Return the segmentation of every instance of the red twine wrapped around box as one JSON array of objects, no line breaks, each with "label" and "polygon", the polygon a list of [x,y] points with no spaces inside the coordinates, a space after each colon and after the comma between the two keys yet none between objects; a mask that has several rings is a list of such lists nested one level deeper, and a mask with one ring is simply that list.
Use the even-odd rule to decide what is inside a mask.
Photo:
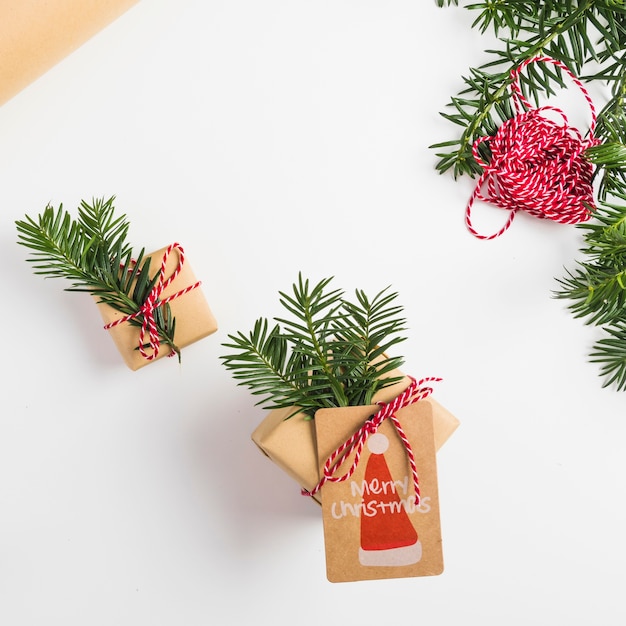
[{"label": "red twine wrapped around box", "polygon": [[[158,279],[142,305],[136,312],[125,316],[104,326],[106,330],[134,319],[138,316],[142,316],[138,348],[142,356],[149,361],[157,358],[160,347],[160,340],[154,316],[154,310],[200,286],[201,280],[161,300],[160,297],[162,293],[176,278],[182,269],[184,262],[184,249],[177,243],[172,243],[167,248],[162,258]],[[165,275],[165,267],[170,254],[175,248],[178,253],[178,263],[173,273],[166,280]],[[149,346],[153,352],[149,353],[144,349],[146,331],[149,337]],[[168,356],[173,356],[173,352]]]},{"label": "red twine wrapped around box", "polygon": [[[596,121],[595,107],[585,87],[562,62],[546,56],[541,56],[526,60],[511,71],[511,89],[516,115],[502,124],[495,135],[477,138],[472,147],[473,156],[483,170],[466,208],[465,221],[470,232],[479,239],[491,240],[503,234],[510,226],[517,211],[523,210],[536,217],[550,219],[559,223],[574,224],[588,220],[594,207],[592,181],[593,167],[583,154],[586,149],[600,142],[593,137]],[[584,140],[578,129],[569,126],[567,117],[560,109],[550,106],[534,108],[523,95],[519,82],[519,74],[529,63],[549,62],[565,71],[581,91],[591,110],[591,121],[588,138]],[[471,208],[477,198],[510,211],[507,222],[499,231],[491,235],[478,234],[471,222]],[[483,142],[489,144],[491,159],[488,164],[481,158],[478,149]],[[543,114],[550,111],[563,119],[559,125]],[[487,195],[481,192],[486,183]]]},{"label": "red twine wrapped around box", "polygon": [[[399,395],[388,403],[379,402],[380,410],[363,424],[357,432],[331,454],[324,465],[322,478],[311,491],[302,488],[302,495],[313,496],[319,492],[326,482],[342,482],[350,478],[356,470],[364,446],[369,436],[376,432],[385,419],[390,418],[405,448],[413,479],[416,506],[420,504],[420,494],[419,479],[413,450],[395,413],[399,410],[426,398],[432,393],[432,387],[423,387],[424,383],[441,381],[441,378],[431,377],[422,379],[418,382],[410,376],[411,384]],[[351,454],[355,454],[349,469],[344,474],[336,476],[338,469]]]}]

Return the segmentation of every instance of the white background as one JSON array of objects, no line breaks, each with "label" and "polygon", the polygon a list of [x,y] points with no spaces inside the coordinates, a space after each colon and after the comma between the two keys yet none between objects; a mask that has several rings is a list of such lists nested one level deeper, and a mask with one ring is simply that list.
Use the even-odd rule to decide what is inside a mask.
[{"label": "white background", "polygon": [[[0,244],[3,343],[2,406],[0,418],[0,623],[9,626],[53,625],[355,624],[608,625],[625,624],[625,395],[602,387],[597,368],[586,356],[598,333],[567,313],[566,303],[552,297],[557,280],[578,256],[582,231],[520,215],[506,234],[493,242],[478,241],[466,231],[462,217],[473,181],[437,175],[431,143],[455,137],[456,130],[439,115],[470,66],[481,64],[489,39],[470,29],[473,14],[463,9],[436,8],[434,0],[144,0],[0,109]],[[338,584],[326,581],[320,509],[299,494],[298,486],[256,449],[249,435],[266,414],[245,388],[237,386],[219,360],[227,334],[250,329],[256,317],[280,315],[277,290],[289,290],[299,271],[314,281],[333,275],[335,286],[374,294],[389,284],[399,293],[411,331],[401,348],[407,374],[443,377],[435,396],[462,424],[438,455],[445,571],[438,577]],[[180,241],[220,324],[219,332],[184,350],[182,366],[167,358],[133,373],[123,364],[89,296],[64,291],[64,281],[35,277],[16,238],[15,220],[41,212],[48,203],[74,211],[81,199],[112,196],[131,222],[130,243],[151,250]],[[477,225],[488,230],[505,216],[484,204],[476,209]]]}]

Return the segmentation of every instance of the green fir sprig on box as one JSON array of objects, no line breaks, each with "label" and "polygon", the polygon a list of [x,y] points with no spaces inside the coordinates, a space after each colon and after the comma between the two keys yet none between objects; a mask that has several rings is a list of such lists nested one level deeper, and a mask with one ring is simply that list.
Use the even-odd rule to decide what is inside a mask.
[{"label": "green fir sprig on box", "polygon": [[240,385],[247,386],[254,395],[263,396],[256,404],[268,409],[295,407],[291,416],[301,412],[312,419],[317,409],[371,404],[374,396],[378,391],[403,379],[396,371],[403,363],[403,357],[389,357],[387,350],[406,339],[400,335],[405,329],[402,307],[396,303],[397,294],[386,288],[370,299],[362,290],[355,290],[355,300],[348,300],[341,289],[329,288],[332,278],[327,278],[313,284],[300,273],[291,293],[279,292],[281,304],[288,316],[274,318],[272,322],[263,317],[257,319],[250,333],[229,334],[223,346],[234,351],[221,357],[223,363]]},{"label": "green fir sprig on box", "polygon": [[[435,166],[440,173],[451,172],[454,177],[480,174],[482,170],[472,155],[472,145],[477,138],[495,134],[499,126],[514,115],[510,92],[511,70],[530,58],[544,54],[560,61],[570,68],[586,83],[597,81],[608,87],[609,97],[598,112],[595,134],[600,143],[585,150],[585,157],[596,166],[594,183],[599,200],[591,221],[576,225],[583,232],[582,259],[558,281],[555,297],[570,301],[569,308],[574,316],[600,328],[606,336],[596,342],[590,354],[590,361],[599,364],[604,386],[614,385],[618,390],[626,390],[626,0],[485,0],[465,3],[464,8],[477,13],[472,26],[483,32],[491,31],[500,45],[498,49],[487,49],[488,60],[462,78],[464,87],[441,114],[455,126],[458,137],[432,145],[439,160]],[[525,94],[538,105],[567,84],[559,68],[549,64],[532,64],[520,78]],[[479,146],[481,157],[488,162],[490,157],[488,141]],[[457,5],[459,0],[436,0],[439,7]]]},{"label": "green fir sprig on box", "polygon": [[[158,273],[150,279],[150,258],[146,257],[144,248],[135,257],[127,239],[130,224],[124,215],[115,215],[114,197],[107,199],[95,199],[90,203],[82,200],[78,209],[78,219],[74,219],[61,205],[56,209],[49,205],[35,218],[28,216],[16,222],[19,243],[30,250],[31,254],[27,261],[31,263],[35,274],[50,277],[68,279],[71,284],[65,291],[87,292],[96,298],[99,303],[105,304],[125,315],[136,313],[141,307],[158,280]],[[180,351],[174,340],[176,322],[167,303],[154,309],[154,317],[161,343],[167,345],[180,358]],[[143,315],[139,314],[127,323],[140,327],[143,321]]]}]

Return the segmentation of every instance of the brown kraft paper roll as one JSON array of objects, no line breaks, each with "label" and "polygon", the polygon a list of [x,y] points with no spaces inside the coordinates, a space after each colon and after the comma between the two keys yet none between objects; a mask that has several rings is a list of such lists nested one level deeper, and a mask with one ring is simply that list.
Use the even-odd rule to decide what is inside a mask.
[{"label": "brown kraft paper roll", "polygon": [[0,0],[0,105],[5,103],[138,2],[140,0]]}]

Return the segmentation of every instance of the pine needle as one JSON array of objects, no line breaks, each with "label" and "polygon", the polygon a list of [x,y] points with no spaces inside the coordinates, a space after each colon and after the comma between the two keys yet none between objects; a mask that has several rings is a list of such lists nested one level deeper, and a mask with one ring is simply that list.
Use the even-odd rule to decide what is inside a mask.
[{"label": "pine needle", "polygon": [[405,339],[400,335],[405,329],[401,306],[395,303],[397,295],[385,289],[370,300],[363,291],[357,290],[354,301],[348,300],[340,289],[328,289],[333,278],[327,278],[313,285],[300,274],[290,293],[279,292],[281,304],[289,316],[274,318],[272,323],[266,318],[259,318],[250,332],[231,334],[223,345],[233,351],[220,357],[239,385],[247,386],[253,394],[261,397],[257,404],[269,409],[292,407],[310,417],[320,408],[371,404],[374,396],[378,391],[403,379],[396,371],[403,363],[402,357],[388,357],[386,351]]},{"label": "pine needle", "polygon": [[[90,203],[83,200],[78,209],[78,219],[73,219],[61,204],[57,209],[49,205],[35,218],[28,216],[16,222],[19,244],[30,250],[30,256],[25,260],[32,264],[34,273],[45,277],[62,278],[68,280],[70,284],[66,291],[86,292],[97,298],[98,302],[103,303],[126,315],[136,313],[144,302],[158,277],[150,278],[150,259],[145,257],[144,248],[134,259],[132,250],[127,241],[129,225],[125,215],[115,215],[114,198],[95,199]],[[155,308],[155,319],[161,342],[168,346],[180,357],[180,351],[174,341],[175,322],[169,304]],[[144,318],[141,314],[127,322],[135,326],[141,326]]]}]

